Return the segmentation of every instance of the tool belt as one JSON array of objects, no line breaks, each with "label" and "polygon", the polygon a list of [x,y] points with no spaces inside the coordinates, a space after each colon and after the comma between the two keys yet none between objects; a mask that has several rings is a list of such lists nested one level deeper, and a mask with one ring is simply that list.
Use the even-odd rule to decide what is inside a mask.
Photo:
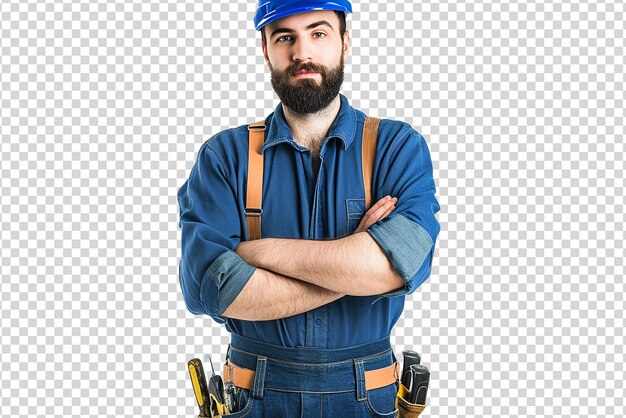
[{"label": "tool belt", "polygon": [[[395,400],[395,406],[398,411],[397,418],[417,418],[424,410],[426,405],[409,402],[410,395],[409,391],[399,379],[399,363],[395,361],[393,365],[365,372],[365,384],[366,390],[376,389],[398,382],[398,390]],[[200,409],[199,418],[206,417],[219,417],[229,412],[222,404],[214,405],[216,411],[212,414],[211,407],[212,400],[217,401],[214,396],[210,396],[207,389],[203,368],[199,359],[192,359],[189,364],[192,381]],[[231,360],[227,359],[224,368],[224,381],[228,381],[237,387],[252,390],[254,385],[255,371],[235,365]]]},{"label": "tool belt", "polygon": [[[397,393],[395,403],[398,413],[398,418],[417,418],[424,410],[427,405],[415,404],[408,402],[409,391],[399,380],[399,362],[395,363],[387,367],[375,370],[365,371],[365,382],[366,390],[371,390],[383,387],[397,382],[399,385],[399,389]],[[235,386],[247,389],[252,390],[254,383],[255,371],[238,366],[228,359],[224,366],[223,375],[225,381],[232,381]]]}]

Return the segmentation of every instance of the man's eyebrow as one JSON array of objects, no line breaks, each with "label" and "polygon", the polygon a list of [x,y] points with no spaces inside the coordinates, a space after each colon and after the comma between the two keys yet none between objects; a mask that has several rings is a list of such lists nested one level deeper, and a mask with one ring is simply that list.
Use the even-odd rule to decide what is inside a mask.
[{"label": "man's eyebrow", "polygon": [[[322,21],[315,22],[307,26],[305,29],[308,30],[312,29],[318,26],[323,25],[328,26],[331,30],[335,31],[334,30],[331,24],[325,20],[320,20]],[[292,29],[286,28],[280,28],[275,30],[271,33],[270,38],[274,36],[279,33],[292,33],[296,32]]]}]

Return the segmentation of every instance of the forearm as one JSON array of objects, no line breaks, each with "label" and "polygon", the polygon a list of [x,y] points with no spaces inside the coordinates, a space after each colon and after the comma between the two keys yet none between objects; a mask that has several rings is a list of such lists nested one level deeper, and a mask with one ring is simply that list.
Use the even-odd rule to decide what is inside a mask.
[{"label": "forearm", "polygon": [[308,311],[327,304],[341,298],[345,295],[302,281],[281,275],[258,267],[243,289],[225,311],[222,316],[245,320],[273,320],[288,317]]},{"label": "forearm", "polygon": [[404,282],[392,267],[387,257],[367,232],[361,232],[340,239],[323,241],[319,240],[283,239],[271,238],[242,242],[236,250],[237,254],[249,264],[287,276],[295,278],[332,291],[348,295],[361,296],[380,294],[403,286]]}]

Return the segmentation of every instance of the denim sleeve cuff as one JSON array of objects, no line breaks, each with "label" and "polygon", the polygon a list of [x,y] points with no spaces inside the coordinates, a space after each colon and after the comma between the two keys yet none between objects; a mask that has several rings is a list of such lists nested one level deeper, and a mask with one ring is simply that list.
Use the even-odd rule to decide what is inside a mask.
[{"label": "denim sleeve cuff", "polygon": [[222,315],[245,286],[256,269],[254,266],[248,264],[234,252],[229,250],[220,255],[208,268],[206,274],[211,278],[218,288],[217,307],[217,311],[218,315]]},{"label": "denim sleeve cuff", "polygon": [[402,215],[399,214],[386,218],[370,226],[367,231],[378,244],[391,262],[392,266],[405,282],[405,287],[382,294],[382,296],[390,297],[405,294],[409,288],[409,282],[416,274],[431,250],[433,241],[429,233],[420,225]]}]

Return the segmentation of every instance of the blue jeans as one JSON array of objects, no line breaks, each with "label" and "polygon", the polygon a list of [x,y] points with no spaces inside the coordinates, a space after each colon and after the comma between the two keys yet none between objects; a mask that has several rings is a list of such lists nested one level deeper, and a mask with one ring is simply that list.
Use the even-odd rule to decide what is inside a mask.
[{"label": "blue jeans", "polygon": [[222,416],[235,418],[326,417],[396,417],[395,399],[398,388],[397,383],[369,391],[365,389],[365,371],[382,368],[393,364],[396,360],[388,338],[368,344],[345,349],[327,350],[312,348],[287,348],[264,343],[233,334],[226,357],[236,365],[255,371],[254,386],[252,390],[237,388],[235,412]]}]

